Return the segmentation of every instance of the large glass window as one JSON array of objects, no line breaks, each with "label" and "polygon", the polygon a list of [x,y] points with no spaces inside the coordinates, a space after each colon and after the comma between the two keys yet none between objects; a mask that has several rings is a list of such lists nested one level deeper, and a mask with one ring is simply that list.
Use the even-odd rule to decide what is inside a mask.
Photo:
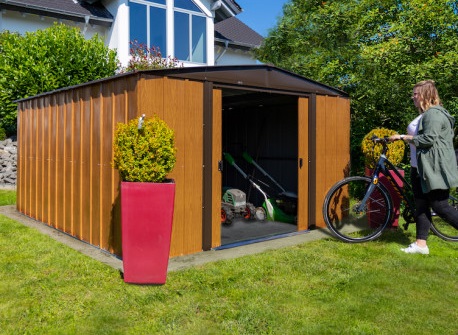
[{"label": "large glass window", "polygon": [[192,16],[192,60],[195,62],[206,63],[206,47],[207,43],[206,38],[206,18],[198,16]]},{"label": "large glass window", "polygon": [[[174,0],[174,9],[173,22],[167,22],[166,10],[167,6],[167,0],[129,0],[130,10],[130,40],[152,47],[158,47],[163,57],[172,56],[182,61],[201,63],[207,63],[206,51],[207,47],[206,24],[206,16],[192,0]],[[167,54],[167,27],[174,27],[174,55]]]},{"label": "large glass window", "polygon": [[150,46],[153,47],[153,46],[158,47],[163,57],[167,57],[166,40],[166,10],[161,8],[154,7],[150,7]]},{"label": "large glass window", "polygon": [[207,42],[206,33],[206,18],[194,3],[190,0],[175,0],[174,24],[175,32],[175,56],[180,60],[201,63],[207,63],[206,52],[206,46]]},{"label": "large glass window", "polygon": [[189,26],[189,14],[179,12],[175,12],[174,18],[175,24],[174,29],[175,27],[175,57],[180,60],[187,61],[191,61],[189,49],[190,41]]},{"label": "large glass window", "polygon": [[131,42],[136,41],[139,43],[147,44],[147,30],[144,28],[147,27],[147,6],[135,3],[130,3],[130,38]]}]

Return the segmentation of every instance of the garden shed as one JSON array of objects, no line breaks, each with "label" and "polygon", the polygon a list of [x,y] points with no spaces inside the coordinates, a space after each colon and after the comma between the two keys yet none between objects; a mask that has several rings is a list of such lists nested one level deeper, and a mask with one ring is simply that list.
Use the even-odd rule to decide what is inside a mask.
[{"label": "garden shed", "polygon": [[223,153],[228,151],[245,170],[250,168],[240,160],[244,151],[248,152],[289,190],[297,194],[297,220],[293,229],[299,232],[324,225],[321,210],[323,198],[328,188],[347,173],[350,159],[350,101],[346,93],[282,69],[268,65],[211,66],[167,69],[133,72],[43,94],[18,101],[18,156],[17,209],[26,215],[82,240],[122,257],[119,188],[120,182],[118,173],[112,166],[112,149],[113,135],[118,122],[127,122],[144,114],[148,117],[158,114],[175,132],[178,153],[176,166],[170,177],[176,181],[175,207],[170,257],[195,253],[221,246],[221,197],[224,187],[228,185],[243,189],[252,201],[257,202],[255,192],[247,188],[245,179],[224,161]]}]

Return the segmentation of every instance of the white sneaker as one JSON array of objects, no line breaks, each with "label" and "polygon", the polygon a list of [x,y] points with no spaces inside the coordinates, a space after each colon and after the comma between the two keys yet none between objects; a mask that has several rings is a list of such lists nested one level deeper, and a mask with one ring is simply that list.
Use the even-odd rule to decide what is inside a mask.
[{"label": "white sneaker", "polygon": [[429,250],[428,246],[424,247],[419,247],[415,242],[411,244],[406,248],[403,248],[400,250],[406,253],[413,254],[417,253],[422,254],[429,254]]}]

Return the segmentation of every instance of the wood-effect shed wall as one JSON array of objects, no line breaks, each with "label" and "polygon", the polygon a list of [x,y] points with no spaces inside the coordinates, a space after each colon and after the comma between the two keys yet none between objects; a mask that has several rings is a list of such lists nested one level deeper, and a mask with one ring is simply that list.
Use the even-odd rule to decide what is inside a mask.
[{"label": "wood-effect shed wall", "polygon": [[171,252],[171,256],[193,253],[202,250],[202,103],[202,83],[176,79],[127,76],[108,81],[104,81],[40,96],[19,103],[18,114],[18,136],[19,140],[18,155],[17,208],[20,212],[89,243],[120,256],[122,255],[119,195],[119,174],[112,166],[112,150],[113,136],[117,122],[126,122],[143,114],[150,118],[155,114],[162,118],[175,130],[178,153],[176,167],[170,176],[177,183]]}]

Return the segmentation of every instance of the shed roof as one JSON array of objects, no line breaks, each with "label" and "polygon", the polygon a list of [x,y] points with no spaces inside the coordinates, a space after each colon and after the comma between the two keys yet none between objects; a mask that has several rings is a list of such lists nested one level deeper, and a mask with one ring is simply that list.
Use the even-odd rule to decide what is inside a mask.
[{"label": "shed roof", "polygon": [[[78,87],[111,80],[111,79],[124,76],[141,75],[156,77],[163,77],[178,78],[206,82],[213,82],[216,86],[227,87],[256,91],[266,91],[278,93],[301,95],[313,94],[348,97],[347,93],[339,89],[315,81],[294,73],[271,65],[260,64],[258,65],[237,65],[215,66],[188,67],[167,69],[149,70],[131,72],[110,77],[70,87],[63,88],[50,92],[43,93],[38,96],[51,94],[55,92],[68,90]],[[29,97],[17,101],[23,101],[35,98]]]},{"label": "shed roof", "polygon": [[347,93],[339,89],[326,85],[272,65],[260,64],[258,65],[242,65],[210,66],[194,67],[167,69],[142,71],[142,73],[158,76],[183,78],[192,80],[212,82],[217,85],[229,85],[235,87],[268,90],[301,94],[308,94],[312,93],[324,95],[343,96],[348,96]]}]

